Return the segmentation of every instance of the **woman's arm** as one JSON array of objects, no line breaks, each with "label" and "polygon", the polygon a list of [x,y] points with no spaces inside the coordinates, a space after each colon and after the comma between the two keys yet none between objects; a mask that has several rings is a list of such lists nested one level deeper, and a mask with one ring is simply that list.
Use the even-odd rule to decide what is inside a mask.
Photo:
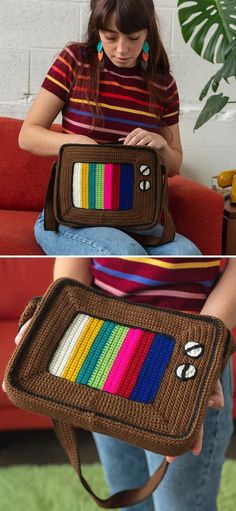
[{"label": "woman's arm", "polygon": [[160,155],[167,170],[168,176],[171,177],[180,173],[181,165],[182,165],[183,155],[181,141],[179,127],[179,123],[168,127],[161,128],[161,134],[165,140],[163,148],[159,150]]},{"label": "woman's arm", "polygon": [[179,126],[180,125],[177,124],[167,127],[161,129],[161,134],[156,133],[144,130],[141,128],[137,128],[127,135],[127,136],[124,140],[124,145],[150,146],[157,150],[157,151],[160,156],[167,171],[168,176],[171,177],[179,173],[181,168],[182,160],[182,149],[180,137]]},{"label": "woman's arm", "polygon": [[205,303],[200,313],[214,316],[222,320],[228,329],[231,330],[236,324],[236,258],[229,258],[227,261],[226,266],[222,275],[217,284],[210,294]]},{"label": "woman's arm", "polygon": [[53,278],[55,280],[61,277],[67,277],[72,278],[77,280],[83,284],[90,286],[92,285],[93,278],[92,277],[91,266],[92,258],[68,257],[59,257],[55,259],[54,269],[54,273]]},{"label": "woman's arm", "polygon": [[64,106],[64,102],[55,95],[45,89],[41,88],[33,103],[23,124],[19,136],[19,144],[21,148],[35,154],[42,156],[57,156],[62,145],[66,143],[78,143],[97,144],[94,140],[85,136],[73,134],[67,134],[50,131],[50,127]]}]

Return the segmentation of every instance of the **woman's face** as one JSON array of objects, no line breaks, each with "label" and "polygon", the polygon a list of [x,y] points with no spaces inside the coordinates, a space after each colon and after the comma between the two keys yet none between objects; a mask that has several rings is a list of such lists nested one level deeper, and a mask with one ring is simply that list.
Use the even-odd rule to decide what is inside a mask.
[{"label": "woman's face", "polygon": [[116,23],[115,12],[114,12],[106,19],[106,25],[104,29],[99,31],[99,35],[103,46],[104,51],[113,64],[119,67],[134,67],[141,52],[147,35],[147,28],[137,32],[129,34],[125,34],[121,32],[117,29]]}]

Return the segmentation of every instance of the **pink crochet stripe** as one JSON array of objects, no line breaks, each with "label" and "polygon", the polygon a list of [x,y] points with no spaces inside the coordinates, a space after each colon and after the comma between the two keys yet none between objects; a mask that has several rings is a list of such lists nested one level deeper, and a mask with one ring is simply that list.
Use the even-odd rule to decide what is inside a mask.
[{"label": "pink crochet stripe", "polygon": [[119,386],[133,353],[144,331],[137,329],[133,329],[131,328],[128,332],[119,351],[115,360],[111,368],[103,387],[103,390],[111,393],[115,393]]},{"label": "pink crochet stripe", "polygon": [[112,209],[112,173],[113,165],[108,163],[105,164],[104,189],[104,209]]},{"label": "pink crochet stripe", "polygon": [[139,374],[147,356],[155,335],[153,332],[143,331],[132,357],[130,359],[129,365],[127,366],[123,379],[120,384],[117,390],[117,394],[122,397],[129,398],[130,395],[136,384]]}]

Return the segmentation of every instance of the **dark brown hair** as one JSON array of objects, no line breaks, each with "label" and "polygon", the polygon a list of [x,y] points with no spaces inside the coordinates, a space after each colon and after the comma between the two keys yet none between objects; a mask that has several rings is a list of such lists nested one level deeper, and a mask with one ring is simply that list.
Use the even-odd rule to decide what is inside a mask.
[{"label": "dark brown hair", "polygon": [[[90,0],[90,6],[91,12],[85,41],[83,45],[86,47],[89,54],[90,68],[90,82],[93,93],[86,94],[86,100],[97,103],[98,95],[99,80],[100,68],[97,56],[97,44],[99,40],[99,30],[105,29],[107,17],[115,11],[116,21],[116,25],[119,31],[126,34],[132,33],[147,29],[148,33],[147,38],[150,47],[148,68],[144,71],[140,65],[140,74],[144,77],[148,84],[150,95],[150,103],[166,102],[166,98],[162,97],[156,87],[151,82],[155,82],[158,74],[167,75],[170,71],[170,67],[168,57],[160,37],[157,19],[153,0]],[[86,85],[80,75],[80,85],[86,90]],[[161,119],[161,113],[157,116]],[[96,110],[99,110],[97,106]]]}]

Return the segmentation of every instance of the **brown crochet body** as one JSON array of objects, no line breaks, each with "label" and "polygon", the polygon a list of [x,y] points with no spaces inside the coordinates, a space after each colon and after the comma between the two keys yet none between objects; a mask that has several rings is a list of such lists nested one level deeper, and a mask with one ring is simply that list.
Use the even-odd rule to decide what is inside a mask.
[{"label": "brown crochet body", "polygon": [[[153,236],[145,236],[145,245],[156,245],[169,242],[173,240],[175,232],[174,224],[168,209],[167,186],[167,178],[166,173],[155,150],[148,147],[139,147],[107,144],[99,145],[66,144],[61,147],[57,164],[54,164],[45,204],[45,230],[56,230],[58,224],[62,224],[75,227],[90,226],[108,226],[123,229],[129,229],[129,235],[136,239],[142,240],[138,234],[130,231],[140,231],[153,228],[162,221],[165,230],[161,237]],[[134,173],[133,206],[126,210],[117,210],[91,209],[75,207],[73,203],[73,170],[75,162],[87,163],[91,162],[102,163],[124,163],[133,165]],[[146,179],[139,170],[142,165],[149,166],[150,173]],[[148,182],[149,189],[143,191],[140,185],[142,181]]]},{"label": "brown crochet body", "polygon": [[[229,355],[229,334],[222,322],[209,316],[198,316],[131,303],[125,300],[104,295],[100,292],[82,285],[72,279],[60,279],[51,286],[38,307],[31,324],[21,344],[17,349],[9,365],[6,380],[7,391],[12,401],[18,406],[38,412],[88,430],[102,432],[130,442],[153,451],[167,455],[181,454],[191,448],[203,420],[212,387],[226,363]],[[175,338],[175,347],[159,390],[153,403],[149,404],[137,402],[54,376],[48,372],[49,363],[64,333],[78,312],[104,319],[109,319],[120,324],[139,328],[153,332],[160,332]],[[197,370],[196,377],[187,381],[180,380],[176,375],[176,369],[180,364],[189,363],[189,358],[182,348],[186,343],[193,340],[204,346],[203,355],[193,361]]]}]

